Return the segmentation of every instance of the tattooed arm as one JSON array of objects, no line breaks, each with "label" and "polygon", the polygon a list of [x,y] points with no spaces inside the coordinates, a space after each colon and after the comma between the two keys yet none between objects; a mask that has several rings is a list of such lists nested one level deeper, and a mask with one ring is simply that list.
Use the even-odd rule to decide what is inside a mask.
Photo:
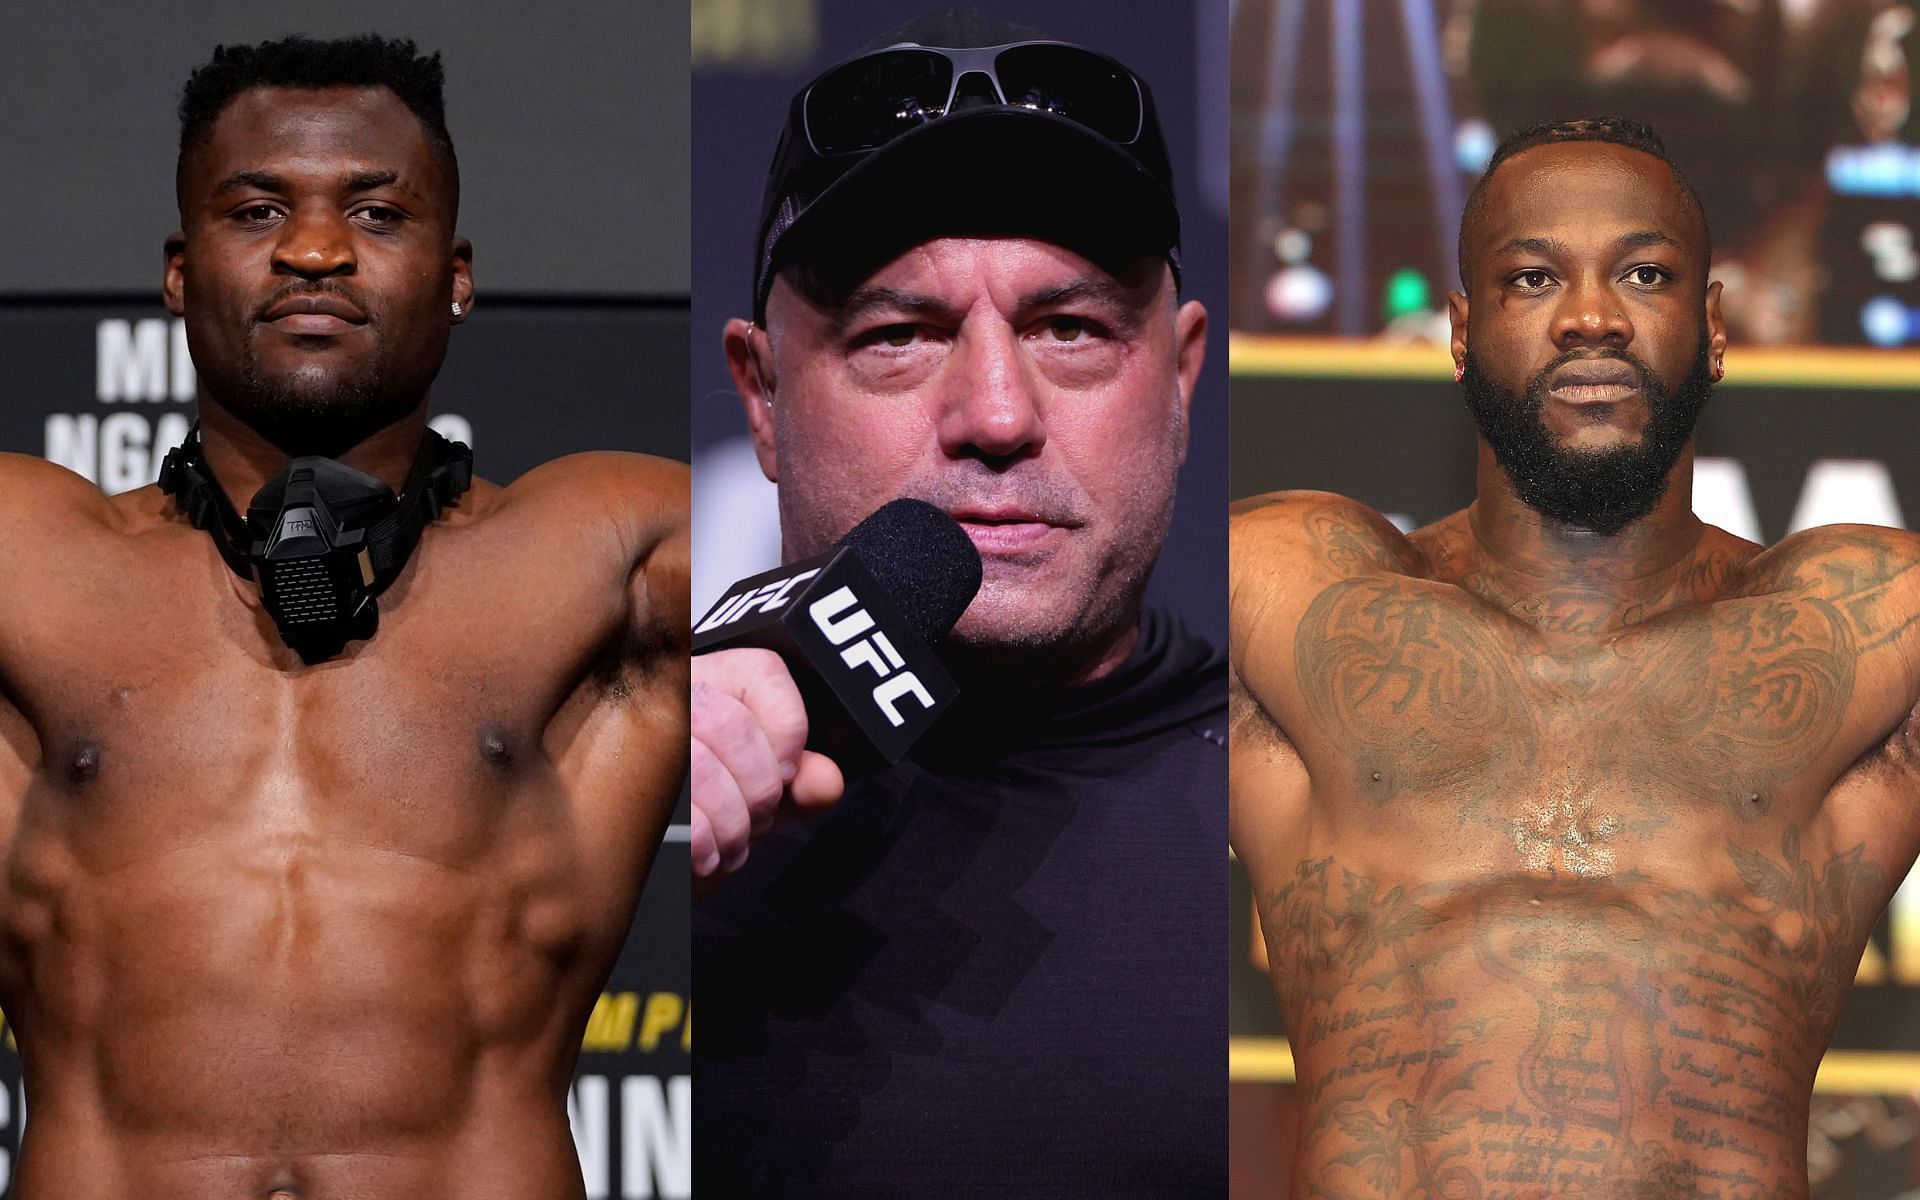
[{"label": "tattooed arm", "polygon": [[1824,815],[1837,845],[1864,840],[1875,854],[1896,865],[1911,860],[1920,843],[1920,649],[1920,535],[1876,526],[1838,525],[1814,528],[1786,538],[1748,565],[1742,593],[1799,599],[1827,613],[1849,647],[1854,673],[1852,699],[1835,741],[1852,766],[1832,788]]},{"label": "tattooed arm", "polygon": [[1302,618],[1318,593],[1339,581],[1364,575],[1406,574],[1417,569],[1419,558],[1398,531],[1376,513],[1353,501],[1324,493],[1282,492],[1237,502],[1232,510],[1229,623],[1231,674],[1230,837],[1257,882],[1269,871],[1289,869],[1293,860],[1275,852],[1282,846],[1297,854],[1306,832],[1309,771],[1295,744],[1307,727],[1295,670],[1296,641]]},{"label": "tattooed arm", "polygon": [[1920,704],[1920,568],[1920,536],[1905,531],[1873,526],[1835,525],[1810,529],[1783,540],[1748,564],[1739,592],[1749,596],[1776,596],[1817,606],[1830,613],[1850,647],[1855,663],[1854,703],[1848,734],[1877,740],[1897,728]]}]

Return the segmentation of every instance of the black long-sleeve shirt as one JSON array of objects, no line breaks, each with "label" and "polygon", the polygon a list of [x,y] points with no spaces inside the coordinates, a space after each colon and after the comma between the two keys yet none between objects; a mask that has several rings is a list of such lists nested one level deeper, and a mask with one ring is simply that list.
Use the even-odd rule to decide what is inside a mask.
[{"label": "black long-sleeve shirt", "polygon": [[695,1049],[695,1183],[696,1195],[1144,1197],[1224,1195],[1226,1183],[1225,667],[1222,657],[1168,616],[1148,612],[1134,654],[1110,677],[1051,697],[1005,697],[954,712],[908,762],[856,784],[829,815],[779,828],[755,846],[745,867],[696,907],[694,965],[701,1026]]}]

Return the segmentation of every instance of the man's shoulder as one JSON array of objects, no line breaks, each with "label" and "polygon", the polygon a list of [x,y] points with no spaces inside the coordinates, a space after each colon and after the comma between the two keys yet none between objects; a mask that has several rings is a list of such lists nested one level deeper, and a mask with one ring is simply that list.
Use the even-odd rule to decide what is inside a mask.
[{"label": "man's shoulder", "polygon": [[500,491],[489,507],[501,512],[534,513],[554,521],[609,522],[651,543],[687,524],[690,493],[689,470],[685,463],[644,454],[614,451],[590,451],[554,459],[531,470]]},{"label": "man's shoulder", "polygon": [[677,502],[684,504],[688,493],[689,469],[685,463],[641,453],[617,451],[586,451],[553,459],[527,472],[502,491],[505,498],[546,497],[557,494],[571,498],[591,496],[612,502],[655,506]]},{"label": "man's shoulder", "polygon": [[1246,573],[1274,573],[1299,577],[1342,577],[1376,570],[1404,574],[1421,574],[1424,560],[1417,546],[1385,517],[1360,502],[1331,493],[1308,491],[1281,491],[1237,501],[1231,508],[1231,569],[1238,580]]},{"label": "man's shoulder", "polygon": [[1739,592],[1750,595],[1785,592],[1841,597],[1852,596],[1896,584],[1920,587],[1920,534],[1890,527],[1867,525],[1826,525],[1800,531],[1756,554],[1744,564]]},{"label": "man's shoulder", "polygon": [[66,527],[75,522],[115,523],[117,507],[90,480],[66,468],[31,455],[0,453],[0,540],[7,540],[22,532],[37,528]]}]

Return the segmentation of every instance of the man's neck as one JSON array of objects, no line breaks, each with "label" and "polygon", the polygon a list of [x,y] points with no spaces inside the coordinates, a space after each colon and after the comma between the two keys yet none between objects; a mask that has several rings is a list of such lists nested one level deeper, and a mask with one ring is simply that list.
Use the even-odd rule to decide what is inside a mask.
[{"label": "man's neck", "polygon": [[[202,398],[198,413],[203,454],[210,470],[236,510],[242,512],[265,483],[277,476],[294,456],[273,443],[216,402]],[[403,488],[419,450],[426,425],[427,412],[424,402],[407,416],[373,433],[338,456],[336,460],[380,479],[397,493]]]},{"label": "man's neck", "polygon": [[1612,601],[1617,612],[1648,616],[1657,610],[1693,557],[1707,528],[1691,510],[1693,452],[1690,446],[1668,474],[1666,490],[1652,511],[1611,536],[1556,523],[1524,503],[1484,442],[1479,449],[1476,498],[1468,511],[1474,575],[1494,599],[1578,592],[1594,600]]}]

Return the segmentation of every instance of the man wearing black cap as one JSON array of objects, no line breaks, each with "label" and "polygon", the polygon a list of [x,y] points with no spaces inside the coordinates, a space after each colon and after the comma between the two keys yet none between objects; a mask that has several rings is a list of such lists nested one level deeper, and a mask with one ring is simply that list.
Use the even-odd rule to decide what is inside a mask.
[{"label": "man wearing black cap", "polygon": [[[983,587],[940,650],[963,689],[959,703],[899,767],[846,784],[836,762],[805,749],[808,719],[784,664],[769,653],[733,650],[696,658],[693,741],[695,870],[717,878],[696,919],[696,964],[705,1008],[696,1089],[696,1173],[720,1194],[1214,1195],[1224,1184],[1223,728],[1225,679],[1219,657],[1167,615],[1142,610],[1142,593],[1167,528],[1204,341],[1205,310],[1178,297],[1178,219],[1167,156],[1147,87],[1113,59],[974,16],[945,15],[918,23],[818,78],[794,100],[769,181],[755,253],[755,317],[728,324],[726,350],[764,472],[778,484],[784,558],[815,555],[890,498],[926,499],[958,521],[982,556]],[[797,808],[816,815],[775,826],[775,815]]]}]

